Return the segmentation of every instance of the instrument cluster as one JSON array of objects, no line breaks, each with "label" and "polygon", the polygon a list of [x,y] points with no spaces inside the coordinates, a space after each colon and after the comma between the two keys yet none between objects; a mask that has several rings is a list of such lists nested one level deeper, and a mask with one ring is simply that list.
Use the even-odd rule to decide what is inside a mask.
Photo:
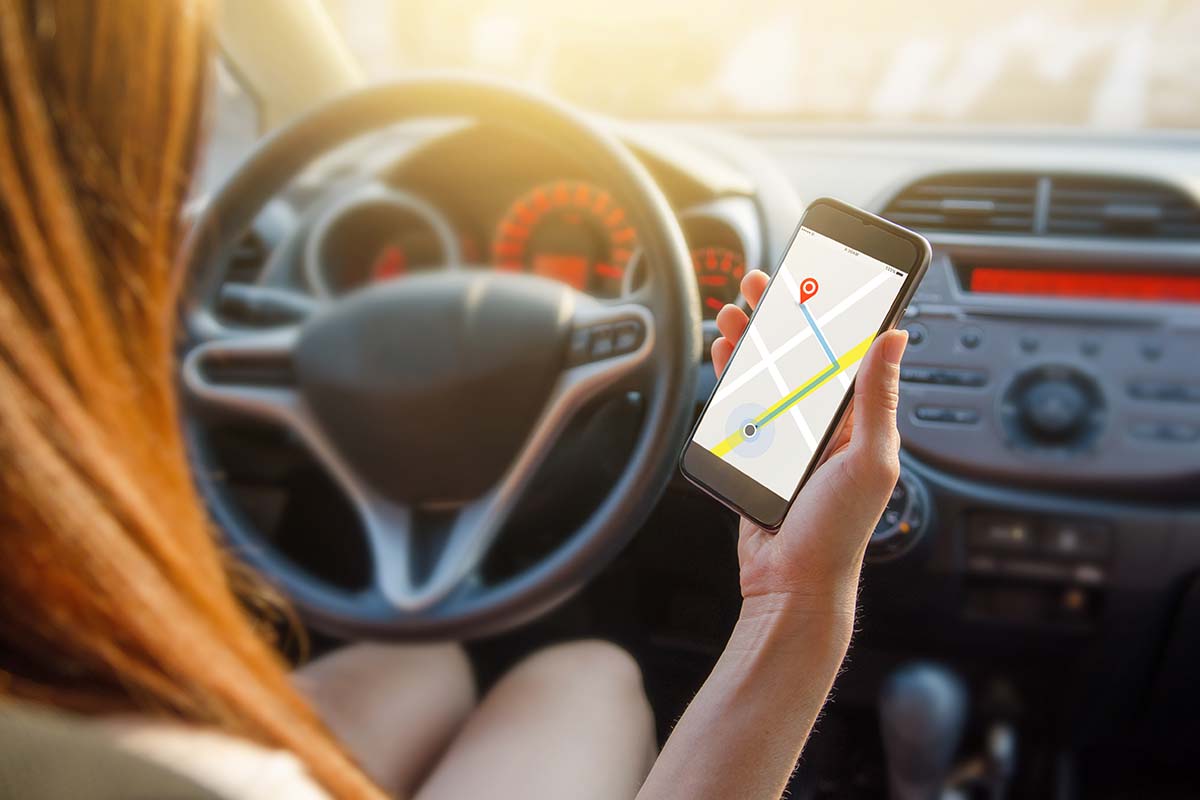
[{"label": "instrument cluster", "polygon": [[[606,189],[587,180],[564,179],[530,185],[510,200],[496,218],[473,225],[455,224],[447,214],[423,198],[400,189],[373,184],[338,203],[317,220],[309,240],[305,259],[307,284],[318,296],[335,297],[371,284],[399,279],[428,270],[466,268],[531,273],[555,279],[599,298],[612,299],[630,294],[644,279],[640,236],[623,204]],[[744,204],[753,204],[747,198],[727,198],[680,212],[679,219],[690,251],[705,319],[712,319],[725,304],[739,302],[741,280],[747,270],[762,266]]]}]

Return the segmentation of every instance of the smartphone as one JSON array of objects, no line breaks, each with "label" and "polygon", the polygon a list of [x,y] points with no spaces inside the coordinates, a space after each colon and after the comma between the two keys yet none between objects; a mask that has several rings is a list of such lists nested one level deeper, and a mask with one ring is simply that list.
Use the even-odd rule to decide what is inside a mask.
[{"label": "smartphone", "polygon": [[720,501],[764,528],[778,530],[793,500],[820,462],[848,407],[858,366],[874,339],[899,321],[929,264],[932,250],[922,236],[837,200],[822,198],[810,204],[725,370],[703,410],[679,461],[684,476]]}]

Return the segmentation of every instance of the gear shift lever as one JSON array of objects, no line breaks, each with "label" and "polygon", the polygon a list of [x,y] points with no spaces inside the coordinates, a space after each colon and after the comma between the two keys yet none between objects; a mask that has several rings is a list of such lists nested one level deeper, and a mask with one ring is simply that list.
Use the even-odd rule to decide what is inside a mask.
[{"label": "gear shift lever", "polygon": [[967,709],[967,693],[960,679],[942,666],[919,662],[898,667],[884,682],[880,696],[880,725],[887,763],[890,800],[936,800],[940,794],[962,735]]}]

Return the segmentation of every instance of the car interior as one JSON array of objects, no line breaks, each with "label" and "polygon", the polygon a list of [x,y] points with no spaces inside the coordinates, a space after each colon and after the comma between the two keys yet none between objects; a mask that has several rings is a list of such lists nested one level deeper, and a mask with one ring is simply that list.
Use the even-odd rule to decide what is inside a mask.
[{"label": "car interior", "polygon": [[[788,789],[791,798],[897,798],[888,775],[904,774],[946,797],[1173,798],[1200,794],[1200,494],[1200,96],[1193,41],[1200,5],[1183,0],[1147,7],[1095,2],[904,10],[867,2],[836,9],[756,3],[723,30],[712,1],[657,16],[626,1],[601,12],[476,1],[455,10],[366,0],[263,4],[227,12],[203,185],[194,201],[181,376],[197,482],[233,548],[286,592],[320,652],[359,638],[464,641],[483,685],[536,646],[575,638],[600,637],[624,646],[640,664],[662,741],[710,670],[739,613],[735,515],[682,479],[675,458],[716,381],[709,356],[718,309],[735,302],[746,270],[774,270],[808,201],[833,196],[920,232],[933,244],[933,262],[901,324],[910,334],[901,374],[902,475],[869,546],[852,650]],[[554,279],[522,294],[477,279],[493,270]],[[706,53],[671,57],[686,37]],[[248,31],[277,30],[272,48]]]}]

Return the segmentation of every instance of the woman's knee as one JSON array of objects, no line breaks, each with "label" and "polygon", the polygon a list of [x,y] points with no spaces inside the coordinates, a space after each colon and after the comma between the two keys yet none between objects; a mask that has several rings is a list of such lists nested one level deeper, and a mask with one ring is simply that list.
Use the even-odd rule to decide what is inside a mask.
[{"label": "woman's knee", "polygon": [[553,645],[537,651],[521,661],[515,669],[547,675],[566,680],[576,679],[585,671],[588,677],[600,680],[613,689],[634,689],[642,691],[642,675],[636,661],[627,651],[612,643],[601,640],[580,640]]},{"label": "woman's knee", "polygon": [[408,795],[432,768],[468,718],[475,705],[475,684],[469,661],[461,648],[455,645],[404,646],[366,643],[347,646],[310,663],[296,674],[297,683],[310,697],[322,718],[372,776],[387,792]]},{"label": "woman's knee", "polygon": [[387,705],[391,698],[406,697],[438,707],[451,716],[466,715],[474,707],[476,699],[475,683],[469,660],[460,646],[449,644],[404,646],[375,643],[359,643],[347,646],[312,662],[297,673],[297,682],[322,708],[336,710],[341,704],[356,705],[362,702]]},{"label": "woman's knee", "polygon": [[644,688],[642,673],[635,659],[625,650],[609,642],[598,640],[583,640],[554,645],[535,652],[515,666],[505,679],[520,683],[534,683],[543,691],[583,695],[598,701],[596,705],[604,705],[646,729],[653,729],[653,716]]}]

